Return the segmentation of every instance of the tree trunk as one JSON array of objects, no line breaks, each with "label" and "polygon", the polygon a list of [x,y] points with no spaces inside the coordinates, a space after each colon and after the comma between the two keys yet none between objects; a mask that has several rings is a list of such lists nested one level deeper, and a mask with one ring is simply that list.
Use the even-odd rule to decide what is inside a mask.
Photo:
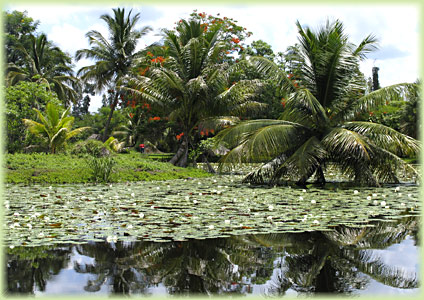
[{"label": "tree trunk", "polygon": [[379,187],[380,185],[379,184],[373,175],[371,171],[368,166],[364,165],[361,165],[357,164],[354,169],[355,175],[354,182],[359,185],[362,186]]},{"label": "tree trunk", "polygon": [[[316,167],[314,167],[307,173],[300,178],[295,184],[301,187],[306,187],[306,183],[309,178],[313,175],[315,171],[317,171],[318,168]],[[321,171],[322,173],[322,168]]]},{"label": "tree trunk", "polygon": [[170,163],[176,166],[185,167],[187,166],[188,150],[188,139],[184,134],[183,140],[174,156],[173,156],[169,162]]},{"label": "tree trunk", "polygon": [[102,138],[103,143],[104,142],[106,141],[108,137],[108,133],[110,125],[110,124],[113,114],[118,102],[118,93],[116,93],[115,97],[111,106],[111,109],[107,120],[105,126]]},{"label": "tree trunk", "polygon": [[315,183],[320,184],[318,185],[324,186],[326,182],[324,173],[321,166],[319,166],[316,171],[316,179]]},{"label": "tree trunk", "polygon": [[208,172],[214,174],[217,172],[215,170],[209,162],[205,154],[202,155],[203,159],[202,159],[203,161],[206,165],[208,169]]}]

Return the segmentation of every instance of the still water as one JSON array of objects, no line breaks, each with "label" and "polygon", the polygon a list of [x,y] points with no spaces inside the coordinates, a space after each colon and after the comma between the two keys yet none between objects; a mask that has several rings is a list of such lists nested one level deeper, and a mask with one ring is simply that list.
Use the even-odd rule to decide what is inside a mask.
[{"label": "still water", "polygon": [[30,247],[8,247],[7,252],[7,290],[9,294],[18,294],[42,296],[47,295],[110,295],[114,294],[141,295],[198,295],[291,296],[324,293],[341,293],[351,295],[371,294],[382,295],[419,295],[418,283],[419,259],[418,237],[419,219],[411,216],[397,220],[374,222],[365,227],[337,226],[331,230],[296,233],[279,233],[256,235],[240,235],[223,238],[162,242],[143,241],[129,242],[97,242]]}]

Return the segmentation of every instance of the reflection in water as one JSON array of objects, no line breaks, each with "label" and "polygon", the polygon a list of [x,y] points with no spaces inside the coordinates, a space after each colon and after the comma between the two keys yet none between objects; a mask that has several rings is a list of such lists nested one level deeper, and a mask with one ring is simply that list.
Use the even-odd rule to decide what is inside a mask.
[{"label": "reflection in water", "polygon": [[[395,221],[375,223],[372,227],[355,228],[340,226],[331,231],[298,233],[289,233],[237,236],[226,238],[163,243],[143,242],[92,243],[76,245],[9,248],[7,252],[7,289],[9,293],[36,294],[47,294],[66,290],[56,285],[71,281],[84,283],[67,290],[72,293],[143,294],[154,294],[166,291],[169,294],[208,294],[213,295],[236,294],[246,295],[255,294],[271,295],[327,293],[356,293],[369,288],[371,282],[393,287],[395,291],[413,290],[418,287],[416,268],[408,270],[385,260],[385,255],[390,254],[390,248],[413,239],[416,246],[418,240],[418,219],[414,216]],[[418,251],[417,247],[411,246],[409,255],[416,257]]]}]

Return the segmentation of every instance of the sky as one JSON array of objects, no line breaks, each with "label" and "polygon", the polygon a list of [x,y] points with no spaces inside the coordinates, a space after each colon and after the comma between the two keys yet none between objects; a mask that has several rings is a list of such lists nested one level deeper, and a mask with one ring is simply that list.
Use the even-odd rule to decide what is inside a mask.
[{"label": "sky", "polygon": [[[159,33],[161,28],[172,29],[180,18],[188,18],[189,14],[195,10],[216,16],[219,12],[221,17],[231,17],[254,34],[246,41],[246,45],[256,40],[262,40],[271,45],[274,53],[285,51],[287,47],[296,43],[298,34],[295,24],[297,20],[304,26],[317,28],[325,23],[327,19],[333,20],[338,19],[342,21],[351,42],[357,44],[369,34],[375,35],[379,41],[379,50],[369,54],[367,59],[361,63],[361,70],[366,77],[371,77],[372,67],[379,67],[379,80],[381,86],[414,81],[418,78],[420,69],[419,45],[420,21],[419,8],[417,4],[362,4],[357,5],[347,4],[295,5],[271,3],[259,4],[255,2],[245,4],[227,2],[231,4],[212,4],[200,5],[193,3],[155,5],[150,2],[144,5],[139,3],[111,2],[86,5],[52,4],[34,5],[30,3],[5,5],[2,9],[9,10],[28,11],[28,16],[40,21],[38,32],[45,32],[49,40],[73,56],[76,50],[89,47],[85,34],[91,30],[99,30],[104,36],[108,36],[105,24],[99,17],[104,14],[112,14],[112,8],[123,7],[127,10],[132,9],[134,14],[140,13],[139,27],[150,26],[154,30],[140,40],[138,48],[140,49],[160,39]],[[101,96],[95,96],[90,106],[90,111],[95,112],[101,105]],[[75,70],[92,63],[92,61],[82,60],[75,63]]]}]

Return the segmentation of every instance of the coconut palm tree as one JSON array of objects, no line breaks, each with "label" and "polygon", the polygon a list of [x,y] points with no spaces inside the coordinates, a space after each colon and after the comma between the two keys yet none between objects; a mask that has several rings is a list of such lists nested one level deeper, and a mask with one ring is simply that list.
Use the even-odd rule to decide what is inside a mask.
[{"label": "coconut palm tree", "polygon": [[10,63],[6,67],[6,84],[10,86],[14,85],[20,81],[33,81],[47,84],[49,88],[55,92],[60,100],[64,102],[65,106],[69,106],[71,102],[75,103],[77,96],[77,92],[80,87],[78,78],[74,77],[70,58],[57,47],[54,47],[47,39],[46,34],[41,34],[36,37],[32,35],[29,36],[30,45],[30,49],[26,49],[23,44],[16,45],[16,51],[20,52],[25,59],[23,67]]},{"label": "coconut palm tree", "polygon": [[138,29],[134,28],[139,20],[139,13],[131,17],[132,9],[126,16],[125,9],[113,9],[114,16],[103,14],[100,18],[106,22],[110,35],[109,39],[105,38],[100,32],[93,30],[88,32],[85,36],[89,39],[90,49],[81,49],[76,52],[76,59],[77,61],[83,58],[93,59],[96,63],[82,68],[77,72],[83,80],[96,83],[97,91],[99,92],[108,89],[112,91],[113,97],[111,103],[111,110],[108,117],[102,139],[104,142],[107,138],[111,119],[119,100],[120,94],[117,89],[118,82],[127,75],[130,71],[136,58],[140,55],[140,51],[136,51],[136,47],[139,39],[151,30],[148,26]]},{"label": "coconut palm tree", "polygon": [[[164,47],[158,47],[147,55],[144,63],[145,71],[135,77],[132,83],[132,92],[139,95],[143,100],[163,107],[164,112],[169,114],[169,120],[179,124],[182,133],[178,150],[170,162],[179,166],[186,166],[188,150],[196,130],[201,131],[206,128],[230,122],[233,118],[225,118],[221,116],[239,116],[247,110],[261,106],[250,99],[253,93],[259,86],[257,81],[248,81],[230,82],[230,74],[239,67],[223,62],[227,45],[219,38],[222,26],[215,26],[208,29],[197,20],[181,20],[175,30],[163,30]],[[160,49],[164,54],[157,57]]]},{"label": "coconut palm tree", "polygon": [[51,103],[48,103],[46,107],[46,117],[38,110],[34,108],[41,123],[28,119],[23,119],[24,124],[28,127],[28,131],[43,138],[47,141],[50,152],[53,154],[61,147],[65,145],[67,140],[76,135],[89,128],[90,127],[82,127],[77,129],[71,130],[74,121],[74,117],[70,116],[70,108],[66,109],[60,117],[58,107]]},{"label": "coconut palm tree", "polygon": [[316,32],[304,28],[297,22],[300,46],[299,61],[304,61],[298,71],[299,77],[295,77],[264,58],[254,58],[250,61],[259,69],[275,79],[289,95],[288,99],[283,99],[284,112],[278,120],[257,120],[242,122],[235,126],[220,132],[218,140],[234,148],[223,158],[222,162],[236,162],[258,160],[269,160],[262,167],[248,175],[244,180],[255,183],[275,182],[283,178],[297,180],[298,184],[304,186],[307,180],[315,173],[318,183],[325,184],[324,169],[330,163],[335,164],[345,173],[353,176],[358,184],[377,185],[381,181],[398,182],[395,171],[402,167],[409,167],[398,155],[416,155],[419,149],[419,143],[414,139],[385,126],[376,123],[355,121],[355,117],[361,113],[370,111],[377,106],[386,104],[392,96],[419,87],[415,84],[399,84],[386,87],[365,95],[364,81],[359,71],[359,62],[370,51],[376,48],[376,40],[372,35],[368,36],[357,46],[349,42],[341,21],[328,22]]}]

